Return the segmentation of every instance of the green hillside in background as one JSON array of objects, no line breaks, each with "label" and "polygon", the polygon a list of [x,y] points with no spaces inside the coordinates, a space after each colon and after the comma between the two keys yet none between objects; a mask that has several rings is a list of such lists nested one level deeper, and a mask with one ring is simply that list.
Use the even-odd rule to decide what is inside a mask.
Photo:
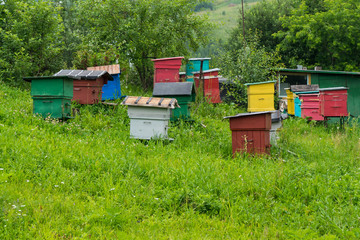
[{"label": "green hillside in background", "polygon": [[[213,3],[213,10],[207,9],[200,12],[202,14],[208,14],[209,20],[215,24],[214,32],[212,33],[214,38],[217,39],[226,40],[232,28],[236,27],[237,23],[238,23],[241,11],[241,0],[215,0]],[[244,4],[245,10],[249,8],[261,0],[244,0]]]}]

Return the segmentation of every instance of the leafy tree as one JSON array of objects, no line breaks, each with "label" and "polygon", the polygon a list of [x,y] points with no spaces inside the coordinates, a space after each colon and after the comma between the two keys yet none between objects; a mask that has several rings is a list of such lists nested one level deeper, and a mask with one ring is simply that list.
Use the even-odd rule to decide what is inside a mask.
[{"label": "leafy tree", "polygon": [[91,48],[95,51],[104,51],[115,46],[116,52],[113,54],[118,54],[123,58],[129,59],[134,65],[137,71],[140,83],[145,88],[150,87],[152,82],[153,65],[150,59],[155,58],[184,55],[187,55],[191,49],[197,49],[200,45],[206,41],[206,32],[209,26],[204,16],[199,16],[194,14],[193,9],[200,1],[196,0],[176,0],[172,1],[164,0],[105,0],[103,1],[97,0],[80,1],[81,17],[80,24],[84,25],[86,30],[82,33],[85,35],[83,43],[87,48]]},{"label": "leafy tree", "polygon": [[238,103],[245,105],[247,101],[245,83],[250,83],[274,80],[278,79],[275,69],[283,66],[280,62],[280,58],[277,52],[273,51],[267,51],[265,47],[260,45],[256,35],[249,35],[246,42],[240,33],[237,37],[236,41],[231,40],[227,45],[227,50],[221,60],[221,65],[222,73],[225,77],[229,78],[234,88],[230,95],[232,95]]},{"label": "leafy tree", "polygon": [[360,36],[360,30],[359,26],[360,18],[360,2],[356,0],[329,0],[315,1],[303,0],[299,8],[294,10],[291,16],[281,17],[281,21],[285,29],[275,34],[281,41],[278,48],[287,61],[293,66],[297,63],[302,63],[310,67],[318,65],[328,69],[351,71],[360,71],[360,66],[358,54],[360,50],[360,45],[358,40]]},{"label": "leafy tree", "polygon": [[[275,49],[280,40],[274,37],[273,34],[279,31],[284,29],[280,20],[280,17],[290,15],[292,10],[298,6],[301,0],[263,0],[258,3],[250,8],[249,10],[244,12],[245,16],[245,32],[249,34],[256,33],[258,37],[258,44],[261,46],[265,46],[268,51]],[[240,17],[238,23],[237,27],[232,31],[231,36],[234,42],[239,34],[242,34],[243,30],[243,26],[242,17]]]},{"label": "leafy tree", "polygon": [[8,0],[1,5],[0,24],[0,79],[14,83],[18,83],[22,82],[22,77],[26,75],[34,75],[47,74],[56,71],[62,63],[61,52],[62,45],[60,35],[63,28],[60,16],[57,13],[57,9],[53,7],[51,3],[47,1],[34,1],[30,0],[26,1]]}]

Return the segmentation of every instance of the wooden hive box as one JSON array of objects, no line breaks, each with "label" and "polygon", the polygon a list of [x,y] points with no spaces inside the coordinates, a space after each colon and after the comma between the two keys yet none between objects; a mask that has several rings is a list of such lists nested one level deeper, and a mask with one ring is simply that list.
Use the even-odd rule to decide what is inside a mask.
[{"label": "wooden hive box", "polygon": [[130,119],[130,138],[143,139],[149,140],[152,139],[168,139],[168,132],[169,122],[171,115],[171,110],[178,107],[177,100],[174,98],[157,98],[149,97],[127,96],[121,104],[128,106],[128,115]]},{"label": "wooden hive box", "polygon": [[320,99],[320,111],[322,116],[327,117],[339,117],[348,116],[347,103],[347,94],[348,88],[342,87],[335,87],[333,88],[323,88],[319,89]]},{"label": "wooden hive box", "polygon": [[119,64],[115,64],[113,65],[98,66],[92,67],[88,67],[87,70],[98,71],[105,71],[107,72],[113,77],[113,81],[109,81],[105,84],[103,85],[102,90],[102,94],[101,99],[104,100],[113,100],[118,99],[122,97],[121,90],[120,77],[121,73],[120,66]]},{"label": "wooden hive box", "polygon": [[104,71],[77,70],[62,70],[57,73],[53,76],[69,76],[75,79],[73,83],[74,84],[73,93],[73,98],[72,100],[77,102],[80,104],[95,104],[100,102],[102,98],[102,89],[103,85],[107,83],[108,80],[113,80],[112,76],[108,72]]},{"label": "wooden hive box", "polygon": [[274,105],[274,95],[275,91],[274,84],[277,81],[268,81],[264,82],[250,83],[244,84],[247,86],[248,106],[248,112],[254,112],[271,111],[275,110]]},{"label": "wooden hive box", "polygon": [[182,63],[182,59],[185,57],[173,57],[169,58],[165,58],[155,59],[150,60],[154,62],[154,85],[155,83],[164,82],[179,82],[179,68],[180,70]]},{"label": "wooden hive box", "polygon": [[155,97],[159,97],[176,98],[180,108],[176,108],[172,110],[171,120],[176,120],[183,119],[187,120],[190,119],[190,115],[189,104],[195,101],[195,96],[196,98],[194,84],[193,82],[172,82],[170,83],[157,83],[154,85],[153,96]]},{"label": "wooden hive box", "polygon": [[238,152],[244,152],[260,154],[269,153],[270,147],[270,132],[272,123],[272,119],[271,115],[274,111],[264,111],[266,112],[244,113],[238,114],[234,116],[224,117],[229,118],[230,122],[230,128],[232,132],[232,145],[233,155]]}]

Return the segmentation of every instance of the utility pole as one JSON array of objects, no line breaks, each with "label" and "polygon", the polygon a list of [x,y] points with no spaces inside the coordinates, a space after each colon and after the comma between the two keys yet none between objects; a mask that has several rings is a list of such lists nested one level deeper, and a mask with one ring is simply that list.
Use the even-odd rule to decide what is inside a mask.
[{"label": "utility pole", "polygon": [[246,42],[245,39],[245,22],[244,18],[245,20],[244,13],[244,0],[241,0],[242,4],[242,15],[243,29],[243,34],[244,42]]}]

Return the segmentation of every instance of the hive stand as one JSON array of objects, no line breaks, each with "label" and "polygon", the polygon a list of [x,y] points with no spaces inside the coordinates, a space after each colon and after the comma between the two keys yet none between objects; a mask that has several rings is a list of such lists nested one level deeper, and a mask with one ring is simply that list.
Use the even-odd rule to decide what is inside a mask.
[{"label": "hive stand", "polygon": [[176,98],[180,108],[176,108],[172,110],[171,120],[174,121],[181,119],[185,120],[189,120],[191,119],[190,115],[189,104],[195,101],[195,96],[196,98],[194,83],[192,82],[180,82],[176,83],[174,82],[172,83],[157,83],[154,85],[153,96],[155,97],[159,97]]},{"label": "hive stand", "polygon": [[175,98],[159,98],[135,96],[127,96],[122,103],[122,105],[128,105],[128,115],[130,119],[130,136],[131,138],[148,140],[153,139],[168,139],[168,132],[169,122],[171,114],[171,110],[179,107]]}]

